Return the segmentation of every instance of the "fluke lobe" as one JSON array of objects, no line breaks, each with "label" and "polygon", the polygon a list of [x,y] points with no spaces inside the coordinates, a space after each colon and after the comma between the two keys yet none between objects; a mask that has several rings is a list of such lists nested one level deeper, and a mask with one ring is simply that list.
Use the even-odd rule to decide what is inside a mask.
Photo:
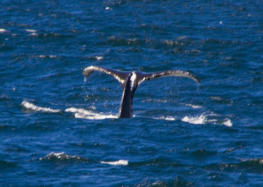
[{"label": "fluke lobe", "polygon": [[131,72],[118,71],[106,68],[99,67],[95,66],[90,66],[86,68],[85,68],[83,72],[83,75],[87,77],[88,76],[93,72],[96,71],[102,72],[106,74],[110,75],[116,79],[121,85],[123,89],[122,97],[119,112],[119,117],[122,118],[128,118],[132,117],[132,107],[133,97],[136,90],[138,86],[139,85],[146,80],[149,80],[160,77],[167,76],[184,77],[189,78],[193,80],[197,83],[199,83],[199,80],[190,73],[186,71],[174,70],[165,71],[153,73]]}]

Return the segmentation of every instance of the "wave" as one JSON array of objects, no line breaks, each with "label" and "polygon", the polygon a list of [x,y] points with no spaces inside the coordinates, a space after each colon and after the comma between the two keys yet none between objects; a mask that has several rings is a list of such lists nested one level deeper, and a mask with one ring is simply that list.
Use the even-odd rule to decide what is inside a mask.
[{"label": "wave", "polygon": [[[91,162],[98,163],[98,162],[91,159],[85,158],[83,158],[79,156],[73,155],[69,155],[63,152],[52,152],[47,155],[38,159],[41,161],[78,161]],[[127,166],[129,164],[128,160],[118,160],[116,161],[100,161],[99,163],[101,164],[105,164],[115,166]]]},{"label": "wave", "polygon": [[262,173],[263,165],[263,159],[261,158],[254,158],[252,159],[247,159],[241,160],[235,163],[218,163],[210,164],[204,167],[204,168],[209,169],[219,170],[224,171],[241,171],[255,173]]},{"label": "wave", "polygon": [[163,156],[160,157],[152,158],[144,160],[138,161],[139,162],[134,162],[130,165],[133,166],[139,167],[146,166],[154,166],[171,167],[175,167],[182,166],[182,164],[174,161],[169,158],[165,157],[161,157]]},{"label": "wave", "polygon": [[[216,114],[211,114],[203,113],[203,114],[195,116],[184,116],[181,120],[181,121],[192,124],[199,125],[203,125],[209,123],[216,124],[220,124],[228,127],[232,127],[233,125],[231,119],[227,118],[225,118],[222,120],[220,116]],[[87,119],[92,120],[116,119],[117,119],[118,115],[99,113],[81,108],[70,107],[65,109],[65,112],[73,113],[75,118]],[[58,109],[54,109],[47,107],[41,107],[29,102],[25,101],[24,100],[21,104],[24,108],[37,112],[59,113],[63,111]],[[162,116],[158,117],[153,117],[152,119],[160,120],[173,121],[178,120],[178,119],[172,116]],[[200,107],[198,106],[192,105],[190,106],[193,107]]]},{"label": "wave", "polygon": [[54,113],[58,113],[62,111],[58,109],[53,109],[46,107],[41,107],[29,102],[25,101],[24,101],[20,104],[26,109],[31,110],[37,112],[43,112]]},{"label": "wave", "polygon": [[9,169],[17,166],[17,164],[13,162],[8,161],[0,160],[0,167],[1,171],[3,169]]},{"label": "wave", "polygon": [[162,180],[152,181],[148,179],[145,179],[140,183],[135,186],[146,187],[150,187],[148,186],[152,187],[173,186],[195,186],[193,182],[189,181],[188,181],[183,177],[178,176],[173,179],[167,180]]},{"label": "wave", "polygon": [[190,104],[185,104],[185,105],[194,109],[198,109],[202,108],[202,106]]},{"label": "wave", "polygon": [[102,164],[106,164],[116,166],[118,165],[127,166],[129,162],[127,161],[129,160],[119,160],[117,161],[103,161],[99,162]]},{"label": "wave", "polygon": [[61,161],[65,160],[63,161],[68,160],[84,160],[81,157],[73,155],[73,156],[63,153],[65,152],[61,152],[55,153],[57,152],[52,152],[50,153],[44,157],[42,157],[38,160],[61,160]]},{"label": "wave", "polygon": [[117,115],[107,114],[100,113],[96,113],[92,111],[81,108],[77,108],[71,107],[72,108],[68,108],[64,111],[67,112],[75,113],[74,114],[75,118],[89,119],[94,120],[111,119],[115,119],[119,117]]}]

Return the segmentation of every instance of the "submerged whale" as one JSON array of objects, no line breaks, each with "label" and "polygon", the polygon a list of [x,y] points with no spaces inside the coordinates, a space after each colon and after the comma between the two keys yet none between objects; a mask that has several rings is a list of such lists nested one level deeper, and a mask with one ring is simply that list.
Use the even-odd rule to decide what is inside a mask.
[{"label": "submerged whale", "polygon": [[102,72],[111,76],[115,78],[121,85],[123,89],[120,107],[119,112],[119,117],[122,118],[128,118],[132,117],[132,109],[133,97],[137,88],[142,82],[156,78],[166,76],[185,77],[191,79],[197,83],[199,83],[199,81],[195,76],[190,73],[186,71],[174,70],[165,71],[153,73],[131,72],[118,71],[106,68],[99,67],[95,66],[90,66],[86,68],[85,68],[83,72],[83,74],[85,77],[89,76],[92,72],[97,71]]}]

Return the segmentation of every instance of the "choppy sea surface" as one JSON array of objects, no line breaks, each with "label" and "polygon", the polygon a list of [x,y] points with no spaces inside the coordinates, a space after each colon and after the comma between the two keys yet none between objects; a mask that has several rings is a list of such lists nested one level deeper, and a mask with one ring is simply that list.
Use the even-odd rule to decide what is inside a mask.
[{"label": "choppy sea surface", "polygon": [[[262,0],[184,1],[160,0],[103,0],[93,1],[83,0],[1,0],[0,5],[0,179],[0,186],[261,186],[263,182],[263,66],[263,4]],[[122,89],[118,82],[111,77],[100,73],[94,73],[84,81],[82,70],[90,64],[119,70],[150,72],[166,70],[180,70],[191,71],[202,82],[198,85],[193,81],[183,78],[166,77],[146,82],[139,86],[134,97],[133,118],[127,119],[117,119]]]}]

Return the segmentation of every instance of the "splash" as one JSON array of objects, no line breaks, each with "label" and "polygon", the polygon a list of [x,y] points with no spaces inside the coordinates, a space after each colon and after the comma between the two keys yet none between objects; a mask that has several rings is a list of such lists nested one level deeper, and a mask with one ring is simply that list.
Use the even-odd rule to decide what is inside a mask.
[{"label": "splash", "polygon": [[208,121],[207,120],[206,116],[202,114],[203,115],[197,116],[186,116],[182,118],[182,121],[185,122],[192,124],[204,124]]},{"label": "splash", "polygon": [[106,164],[115,166],[119,165],[126,166],[128,165],[128,160],[120,160],[116,161],[103,161],[99,162],[102,164]]},{"label": "splash", "polygon": [[224,122],[223,120],[223,125],[227,126],[228,127],[232,127],[233,125],[231,120],[227,118],[226,118]]},{"label": "splash", "polygon": [[209,123],[211,123],[217,125],[223,125],[228,127],[232,127],[233,125],[231,119],[227,118],[224,118],[222,121],[222,116],[221,116],[217,114],[204,114],[204,113],[198,116],[186,116],[181,119],[181,121],[186,122],[192,124],[199,125],[203,125]]},{"label": "splash", "polygon": [[67,112],[75,113],[74,114],[75,118],[89,119],[94,120],[111,119],[115,119],[119,117],[117,115],[107,114],[100,113],[96,113],[92,111],[83,109],[82,108],[78,108],[70,107],[72,108],[68,108],[64,111]]},{"label": "splash", "polygon": [[38,112],[46,112],[53,113],[57,113],[61,112],[61,111],[57,109],[53,109],[46,107],[41,107],[29,102],[25,101],[24,100],[21,104],[24,108],[30,110]]}]

